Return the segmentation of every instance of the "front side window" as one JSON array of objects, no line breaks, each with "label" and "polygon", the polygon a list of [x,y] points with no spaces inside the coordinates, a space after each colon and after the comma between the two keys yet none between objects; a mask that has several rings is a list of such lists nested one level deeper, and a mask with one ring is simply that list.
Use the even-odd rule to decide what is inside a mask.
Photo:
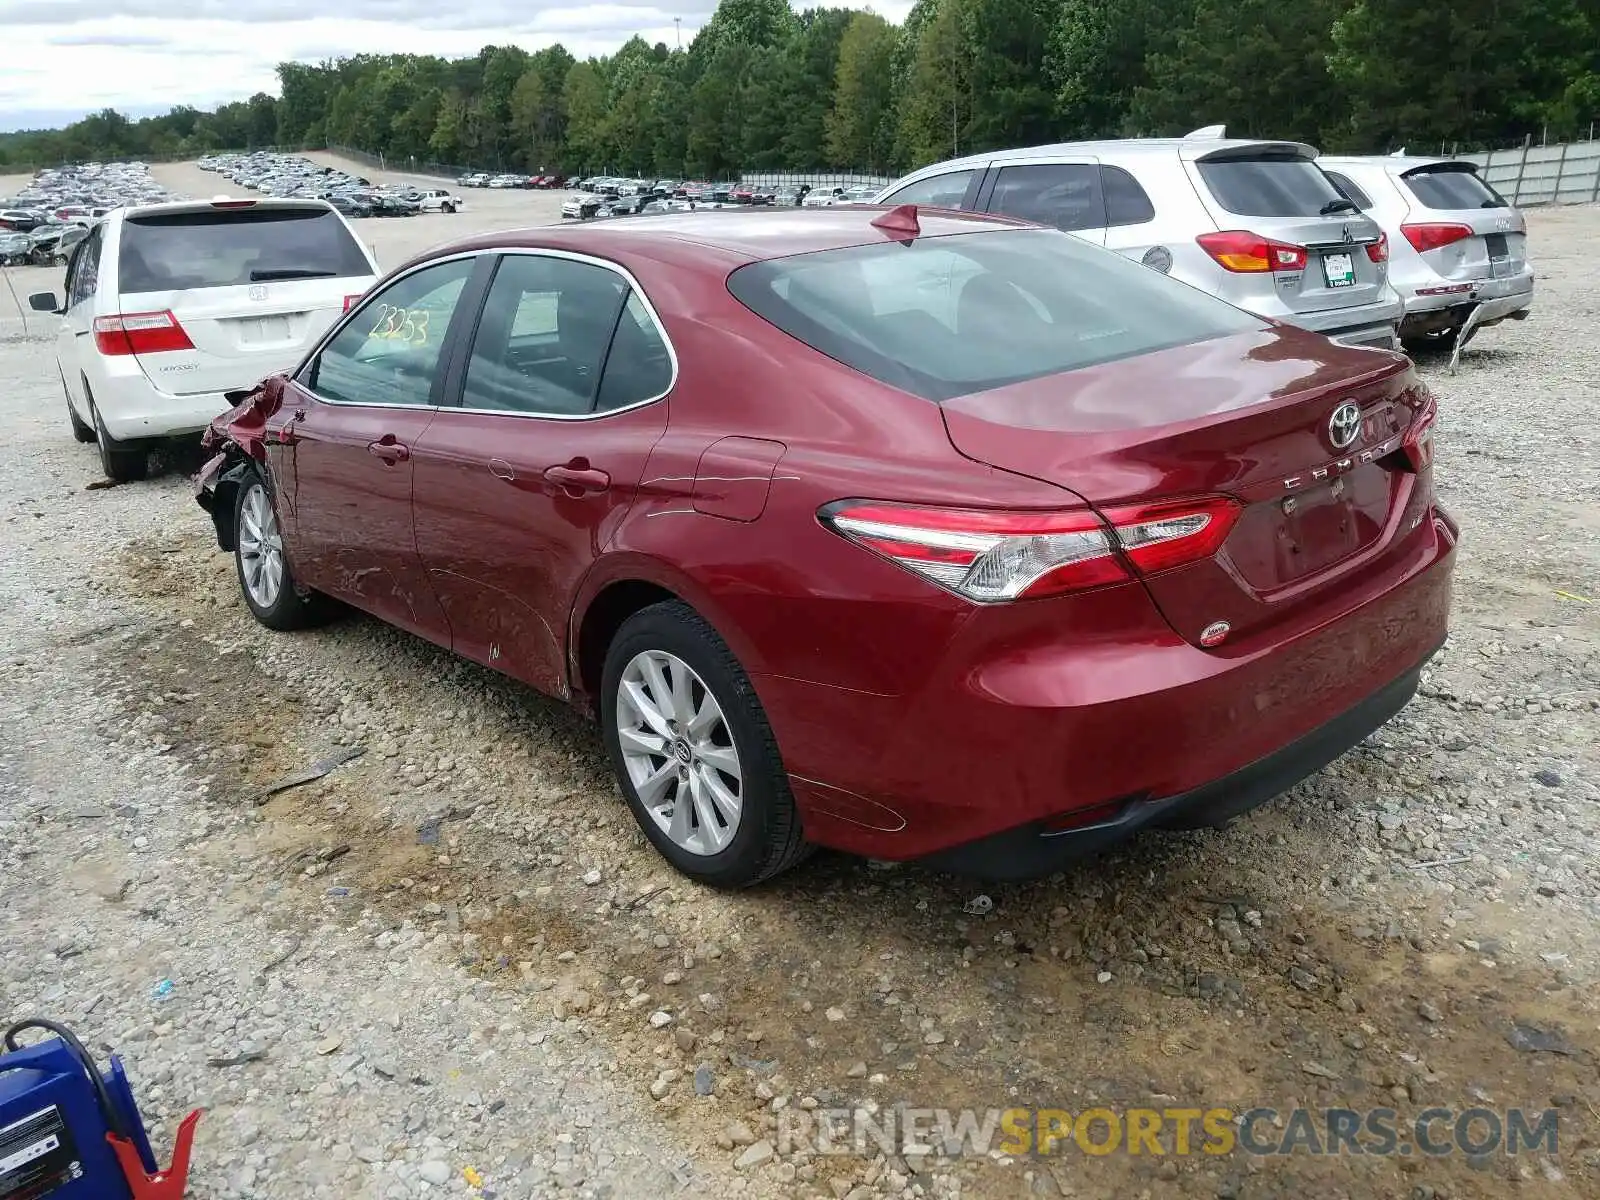
[{"label": "front side window", "polygon": [[952,209],[960,209],[972,179],[976,173],[974,169],[967,169],[931,176],[906,185],[885,198],[882,203],[898,205],[910,203],[922,206]]},{"label": "front side window", "polygon": [[1004,229],[826,251],[748,264],[730,275],[729,291],[751,310],[806,345],[877,380],[935,402],[1100,363],[1262,328],[1262,319],[1083,240],[1050,230]]},{"label": "front side window", "polygon": [[309,364],[300,379],[323,399],[338,403],[430,406],[439,371],[444,340],[463,288],[473,269],[475,259],[462,258],[412,272],[370,298]]},{"label": "front side window", "polygon": [[543,255],[507,255],[500,264],[485,303],[466,372],[463,406],[472,409],[539,415],[580,416],[593,412],[607,353],[629,295],[629,284],[619,273],[591,263]]},{"label": "front side window", "polygon": [[1070,231],[1103,228],[1106,224],[1106,212],[1101,187],[1099,165],[1091,163],[1061,163],[1006,167],[999,170],[989,204],[989,211]]}]

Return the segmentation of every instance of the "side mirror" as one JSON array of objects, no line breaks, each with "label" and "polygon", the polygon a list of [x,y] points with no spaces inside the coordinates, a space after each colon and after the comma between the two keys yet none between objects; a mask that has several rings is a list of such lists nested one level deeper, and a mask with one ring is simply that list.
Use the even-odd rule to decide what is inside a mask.
[{"label": "side mirror", "polygon": [[42,292],[29,295],[29,305],[34,311],[55,314],[60,314],[62,310],[56,296],[51,292]]}]

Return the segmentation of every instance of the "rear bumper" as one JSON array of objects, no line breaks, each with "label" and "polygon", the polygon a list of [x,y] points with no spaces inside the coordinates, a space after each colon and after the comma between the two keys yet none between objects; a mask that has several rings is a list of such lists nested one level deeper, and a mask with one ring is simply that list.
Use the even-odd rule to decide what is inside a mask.
[{"label": "rear bumper", "polygon": [[1398,711],[1415,689],[1417,672],[1447,637],[1456,528],[1444,514],[1431,507],[1382,564],[1343,582],[1339,615],[1313,617],[1250,637],[1231,650],[1202,650],[1178,638],[1142,593],[1111,588],[1075,598],[1071,611],[1022,604],[986,610],[966,624],[943,654],[929,684],[910,696],[873,696],[768,676],[754,679],[775,729],[810,839],[851,852],[1013,879],[1045,873],[1148,825],[1216,822],[1261,803],[1332,760]]},{"label": "rear bumper", "polygon": [[1340,757],[1397,714],[1415,695],[1423,663],[1413,668],[1317,728],[1247,766],[1174,797],[1130,801],[1105,820],[1060,832],[1036,825],[1009,830],[923,859],[927,866],[991,880],[1010,881],[1039,878],[1111,846],[1145,828],[1188,829],[1218,826],[1271,800]]},{"label": "rear bumper", "polygon": [[157,388],[134,363],[118,363],[114,372],[92,383],[95,402],[107,432],[116,441],[182,436],[203,431],[216,416],[233,407],[221,391],[189,394],[172,394]]},{"label": "rear bumper", "polygon": [[1286,311],[1277,315],[1279,319],[1322,334],[1342,344],[1392,349],[1396,347],[1396,326],[1402,317],[1404,309],[1399,296],[1391,291],[1387,300],[1374,304],[1315,312],[1300,312]]},{"label": "rear bumper", "polygon": [[1517,276],[1504,279],[1476,281],[1469,292],[1440,295],[1419,295],[1418,289],[1448,286],[1451,281],[1441,279],[1409,286],[1404,292],[1405,312],[1400,328],[1402,335],[1427,332],[1460,324],[1476,307],[1483,310],[1475,323],[1479,325],[1490,324],[1527,311],[1531,306],[1534,295],[1534,278],[1531,270]]}]

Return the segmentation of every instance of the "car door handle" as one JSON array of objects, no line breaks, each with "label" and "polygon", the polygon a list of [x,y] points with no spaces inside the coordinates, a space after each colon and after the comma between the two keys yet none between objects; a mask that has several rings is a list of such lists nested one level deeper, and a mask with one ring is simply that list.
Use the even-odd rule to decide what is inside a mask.
[{"label": "car door handle", "polygon": [[389,465],[408,460],[410,456],[410,450],[408,446],[398,441],[394,435],[390,434],[368,445],[369,452]]},{"label": "car door handle", "polygon": [[577,459],[567,464],[549,467],[544,473],[545,480],[575,494],[603,491],[610,487],[610,477],[608,473],[588,466],[587,460]]}]

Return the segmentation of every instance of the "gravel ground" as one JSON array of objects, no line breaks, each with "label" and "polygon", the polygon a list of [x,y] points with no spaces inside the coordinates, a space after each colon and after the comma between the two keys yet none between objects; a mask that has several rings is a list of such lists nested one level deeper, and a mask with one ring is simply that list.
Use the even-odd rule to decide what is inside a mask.
[{"label": "gravel ground", "polygon": [[[97,463],[67,432],[51,345],[0,316],[0,721],[0,1014],[54,1016],[129,1056],[141,1099],[163,1145],[183,1112],[203,1104],[192,1195],[204,1198],[611,1195],[934,1196],[1472,1197],[1600,1195],[1600,859],[1600,459],[1600,297],[1590,269],[1600,208],[1530,212],[1541,294],[1532,320],[1483,333],[1452,377],[1441,360],[1420,364],[1442,401],[1438,489],[1464,528],[1453,635],[1414,703],[1370,740],[1291,793],[1226,830],[1152,836],[1052,881],[990,889],[987,913],[960,879],[823,855],[761,891],[728,897],[673,877],[634,829],[590,727],[523,688],[360,616],[302,636],[273,635],[251,623],[192,496],[183,457],[151,482],[88,492]],[[1273,1106],[1559,1108],[1559,1153],[1506,1157],[1139,1156],[816,1156],[775,1145],[780,1113],[816,1106]],[[457,231],[551,218],[559,196],[471,192],[469,214],[362,224],[386,266]],[[364,751],[316,782],[264,797],[266,787],[330,754]],[[171,167],[168,181],[208,195],[207,177]],[[17,272],[19,292],[58,274]]]}]

